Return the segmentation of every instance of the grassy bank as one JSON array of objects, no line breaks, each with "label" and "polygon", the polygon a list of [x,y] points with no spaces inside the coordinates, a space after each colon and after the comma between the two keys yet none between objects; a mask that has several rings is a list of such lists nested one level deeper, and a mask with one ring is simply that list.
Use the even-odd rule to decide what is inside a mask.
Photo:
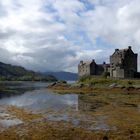
[{"label": "grassy bank", "polygon": [[101,77],[97,76],[99,77],[91,76],[84,76],[86,77],[82,77],[80,80],[79,78],[79,83],[88,84],[90,84],[96,86],[108,86],[112,84],[114,84],[122,86],[128,86],[126,87],[133,85],[140,85],[140,79],[117,79],[119,80],[115,79],[107,78],[100,76]]},{"label": "grassy bank", "polygon": [[128,92],[131,93],[140,93],[140,80],[132,79],[124,79],[118,80],[107,78],[102,77],[86,76],[88,77],[83,77],[77,82],[72,84],[68,84],[65,82],[57,82],[53,84],[48,86],[48,89],[55,90],[55,91],[70,92],[80,93],[82,92],[86,93],[95,92],[105,92],[122,93]]}]

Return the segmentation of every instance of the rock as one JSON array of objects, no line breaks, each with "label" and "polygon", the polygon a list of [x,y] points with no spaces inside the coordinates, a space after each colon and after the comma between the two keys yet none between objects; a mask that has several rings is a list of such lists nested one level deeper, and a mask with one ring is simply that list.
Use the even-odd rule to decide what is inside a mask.
[{"label": "rock", "polygon": [[104,140],[109,140],[108,136],[104,136],[103,139]]},{"label": "rock", "polygon": [[125,106],[132,107],[138,107],[138,105],[133,103],[124,103]]},{"label": "rock", "polygon": [[111,88],[113,88],[117,86],[117,85],[118,84],[114,83],[108,86]]},{"label": "rock", "polygon": [[57,83],[55,82],[53,83],[48,85],[48,88],[51,87],[55,86]]},{"label": "rock", "polygon": [[134,90],[136,88],[132,86],[130,86],[126,88],[127,91]]},{"label": "rock", "polygon": [[85,85],[83,84],[81,84],[80,83],[79,88],[81,88]]}]

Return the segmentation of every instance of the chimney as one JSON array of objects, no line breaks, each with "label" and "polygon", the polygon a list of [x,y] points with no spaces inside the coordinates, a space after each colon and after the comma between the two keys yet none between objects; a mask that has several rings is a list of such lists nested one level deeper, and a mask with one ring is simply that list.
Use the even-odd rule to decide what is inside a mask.
[{"label": "chimney", "polygon": [[117,51],[119,51],[119,49],[115,49],[115,53]]},{"label": "chimney", "polygon": [[81,59],[80,64],[83,64],[83,60],[82,61]]},{"label": "chimney", "polygon": [[107,63],[104,61],[103,64],[104,65]]},{"label": "chimney", "polygon": [[128,49],[131,49],[133,47],[129,46],[128,45]]}]

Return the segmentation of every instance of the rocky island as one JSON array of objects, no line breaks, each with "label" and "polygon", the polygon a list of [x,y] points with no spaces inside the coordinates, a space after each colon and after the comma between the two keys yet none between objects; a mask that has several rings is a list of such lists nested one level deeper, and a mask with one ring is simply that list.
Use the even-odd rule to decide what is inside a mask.
[{"label": "rocky island", "polygon": [[115,49],[115,51],[110,57],[110,63],[106,65],[105,61],[103,64],[96,64],[95,60],[89,61],[81,61],[78,65],[78,72],[79,78],[78,82],[77,82],[73,84],[66,84],[68,83],[62,81],[58,82],[56,82],[48,86],[49,89],[58,90],[65,92],[92,93],[101,93],[105,92],[118,93],[123,93],[127,92],[132,93],[140,93],[140,77],[139,79],[140,74],[137,70],[137,58],[138,54],[135,54],[132,50],[131,46],[127,47],[129,48],[118,50],[120,49]]},{"label": "rocky island", "polygon": [[97,77],[87,76],[89,77],[84,77],[82,78],[77,82],[71,84],[67,84],[69,83],[63,81],[59,81],[49,85],[48,88],[49,89],[55,91],[67,92],[82,93],[106,93],[104,92],[111,93],[140,93],[140,80],[118,80],[108,79],[101,77]]}]

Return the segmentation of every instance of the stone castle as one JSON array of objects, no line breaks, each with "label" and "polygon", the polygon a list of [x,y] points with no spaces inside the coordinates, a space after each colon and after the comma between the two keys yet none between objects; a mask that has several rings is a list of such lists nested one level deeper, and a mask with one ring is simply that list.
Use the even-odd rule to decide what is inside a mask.
[{"label": "stone castle", "polygon": [[138,54],[135,54],[132,50],[131,46],[130,45],[127,49],[123,49],[119,50],[120,49],[115,49],[115,51],[110,57],[110,64],[106,64],[104,61],[103,64],[96,64],[95,60],[89,61],[80,61],[79,65],[78,66],[78,73],[79,77],[93,75],[102,75],[106,73],[108,73],[108,77],[109,76],[112,78],[136,78],[137,73],[137,60]]}]

